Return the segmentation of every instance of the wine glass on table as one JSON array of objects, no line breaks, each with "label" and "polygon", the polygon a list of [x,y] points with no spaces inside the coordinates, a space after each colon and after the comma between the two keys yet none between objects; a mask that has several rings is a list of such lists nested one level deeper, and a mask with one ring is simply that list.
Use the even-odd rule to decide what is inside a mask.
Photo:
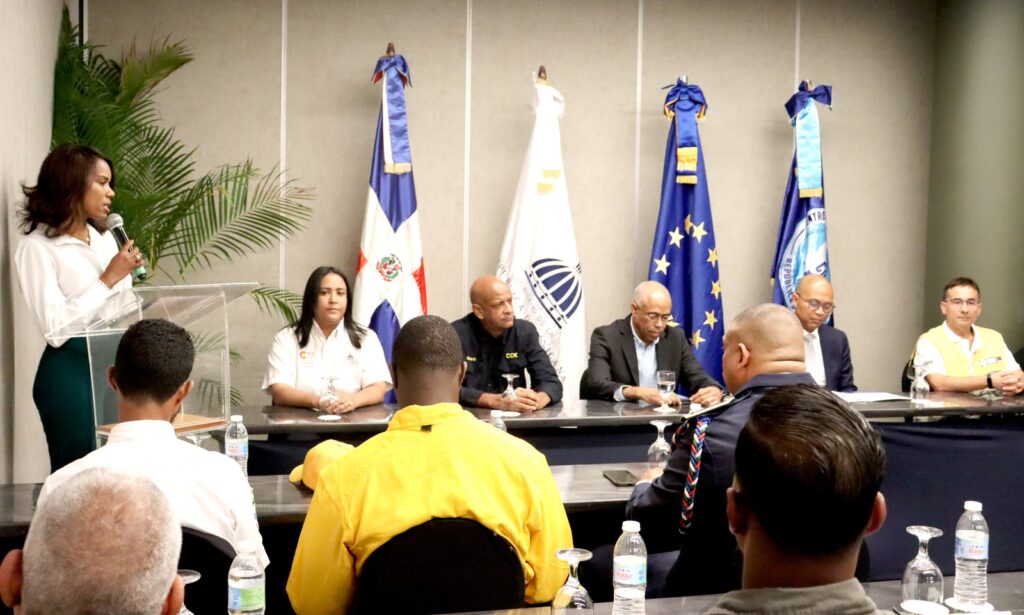
[{"label": "wine glass on table", "polygon": [[[176,572],[182,579],[184,585],[186,586],[197,581],[201,578],[201,574],[197,571],[188,569],[180,569]],[[183,601],[177,615],[194,615],[193,612],[188,609],[184,601]]]},{"label": "wine glass on table", "polygon": [[676,384],[676,376],[674,371],[668,370],[659,370],[657,373],[657,387],[661,401],[661,405],[653,409],[657,412],[664,413],[674,413],[675,409],[667,404],[675,390]]},{"label": "wine glass on table", "polygon": [[[336,377],[323,377],[322,397],[321,401],[326,399],[329,403],[337,400]],[[318,406],[318,419],[328,421],[340,420],[340,416],[326,412],[322,407]]]},{"label": "wine glass on table", "polygon": [[901,609],[911,613],[928,613],[949,612],[942,604],[944,592],[944,582],[942,572],[930,558],[928,552],[929,540],[943,535],[942,531],[934,527],[920,526],[909,526],[905,530],[918,539],[918,553],[907,565],[903,574],[901,587],[902,597]]},{"label": "wine glass on table", "polygon": [[505,373],[501,375],[507,380],[507,387],[502,393],[501,398],[503,402],[508,402],[508,404],[511,408],[512,402],[516,401],[518,397],[515,390],[514,383],[518,378],[518,374],[510,373]]},{"label": "wine glass on table", "polygon": [[556,556],[569,564],[569,575],[564,586],[558,591],[551,604],[551,611],[553,615],[563,615],[594,612],[594,604],[587,591],[580,583],[578,576],[578,563],[591,559],[592,555],[590,551],[577,548],[557,550]]},{"label": "wine glass on table", "polygon": [[928,368],[928,364],[915,365],[914,361],[909,361],[906,367],[905,375],[910,384],[910,397],[913,405],[925,405],[930,388],[925,377]]},{"label": "wine glass on table", "polygon": [[649,423],[657,429],[657,437],[647,450],[649,467],[653,467],[665,468],[672,454],[672,450],[664,435],[664,429],[673,423],[665,419],[651,420]]}]

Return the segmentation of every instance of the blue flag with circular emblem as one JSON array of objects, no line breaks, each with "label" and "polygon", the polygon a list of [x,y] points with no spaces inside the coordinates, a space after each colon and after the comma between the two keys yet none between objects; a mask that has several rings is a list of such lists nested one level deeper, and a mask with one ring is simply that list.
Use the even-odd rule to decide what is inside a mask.
[{"label": "blue flag with circular emblem", "polygon": [[773,302],[793,308],[792,297],[801,278],[807,274],[819,274],[830,279],[819,120],[815,102],[831,106],[831,86],[820,85],[811,90],[806,80],[786,104],[787,113],[796,132],[796,145],[783,203],[776,249],[772,267]]}]

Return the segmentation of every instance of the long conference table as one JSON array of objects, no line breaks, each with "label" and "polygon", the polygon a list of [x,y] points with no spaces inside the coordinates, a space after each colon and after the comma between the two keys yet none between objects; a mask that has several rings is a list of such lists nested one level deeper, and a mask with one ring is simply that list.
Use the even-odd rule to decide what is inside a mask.
[{"label": "long conference table", "polygon": [[[679,411],[669,414],[655,412],[652,406],[638,403],[585,400],[559,403],[535,412],[503,417],[509,432],[528,441],[544,454],[551,465],[597,463],[636,462],[645,459],[647,447],[654,441],[655,433],[651,420],[663,419],[679,423],[681,416]],[[251,436],[266,437],[266,442],[254,441],[249,463],[251,474],[280,474],[301,463],[306,450],[321,439],[331,438],[357,445],[385,429],[396,408],[392,405],[382,404],[356,410],[331,421],[320,420],[312,409],[277,406],[244,406],[233,411],[241,415]],[[990,400],[968,394],[954,393],[931,393],[923,403],[904,399],[851,403],[852,407],[870,420],[910,422],[968,415],[1001,416],[1024,412],[1024,400],[1017,398]],[[481,420],[489,420],[490,410],[469,408]]]},{"label": "long conference table", "polygon": [[[942,529],[946,535],[932,541],[931,556],[947,576],[953,575],[952,536],[965,499],[982,500],[992,536],[989,572],[1024,571],[1024,423],[1016,414],[1024,412],[1024,399],[987,400],[966,394],[931,394],[927,406],[899,400],[851,404],[876,424],[886,445],[887,471],[883,488],[890,514],[882,530],[868,539],[871,558],[870,580],[896,580],[916,550],[916,540],[904,531],[909,524],[930,525]],[[505,418],[510,433],[525,438],[547,454],[573,530],[575,544],[588,549],[615,541],[631,488],[614,486],[601,475],[605,469],[628,469],[638,476],[645,468],[646,449],[656,434],[648,422],[665,417],[648,407],[591,401],[559,405],[528,415]],[[259,455],[280,446],[295,453],[299,464],[306,449],[322,438],[335,438],[358,443],[385,429],[394,408],[382,405],[358,410],[332,422],[320,421],[311,410],[266,406],[241,410],[252,438],[250,468],[258,464]],[[288,612],[283,587],[312,492],[287,482],[289,465],[270,475],[251,475],[259,522],[272,562],[268,575],[268,599],[283,612]],[[0,485],[0,539],[16,546],[31,522],[39,485]],[[629,441],[612,446],[613,453],[595,463],[572,461],[574,454],[617,440]],[[668,602],[669,606],[700,610],[692,597]],[[480,418],[490,417],[487,410],[470,410]]]}]

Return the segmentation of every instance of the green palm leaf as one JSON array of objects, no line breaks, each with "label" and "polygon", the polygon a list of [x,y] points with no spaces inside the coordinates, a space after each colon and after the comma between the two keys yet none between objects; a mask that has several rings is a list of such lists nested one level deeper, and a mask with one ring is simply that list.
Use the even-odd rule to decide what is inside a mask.
[{"label": "green palm leaf", "polygon": [[303,297],[290,291],[273,287],[261,286],[251,291],[250,295],[263,312],[268,314],[277,313],[282,314],[288,323],[297,321]]},{"label": "green palm leaf", "polygon": [[168,241],[168,248],[177,258],[181,275],[200,267],[209,268],[215,260],[231,262],[232,258],[275,247],[283,236],[290,236],[302,229],[311,216],[311,209],[302,203],[312,197],[308,191],[290,181],[280,185],[281,173],[272,173],[253,181],[257,176],[250,160],[240,165],[224,167],[196,183],[200,190],[191,209],[186,212]]}]

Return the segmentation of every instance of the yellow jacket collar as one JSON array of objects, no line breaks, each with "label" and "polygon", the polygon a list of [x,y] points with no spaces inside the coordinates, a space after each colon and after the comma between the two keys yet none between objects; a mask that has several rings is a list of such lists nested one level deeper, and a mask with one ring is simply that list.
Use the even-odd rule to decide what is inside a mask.
[{"label": "yellow jacket collar", "polygon": [[425,425],[433,425],[454,420],[475,419],[473,415],[463,409],[458,403],[441,403],[428,406],[413,405],[407,406],[396,412],[388,426],[388,431],[400,429],[418,429]]}]

